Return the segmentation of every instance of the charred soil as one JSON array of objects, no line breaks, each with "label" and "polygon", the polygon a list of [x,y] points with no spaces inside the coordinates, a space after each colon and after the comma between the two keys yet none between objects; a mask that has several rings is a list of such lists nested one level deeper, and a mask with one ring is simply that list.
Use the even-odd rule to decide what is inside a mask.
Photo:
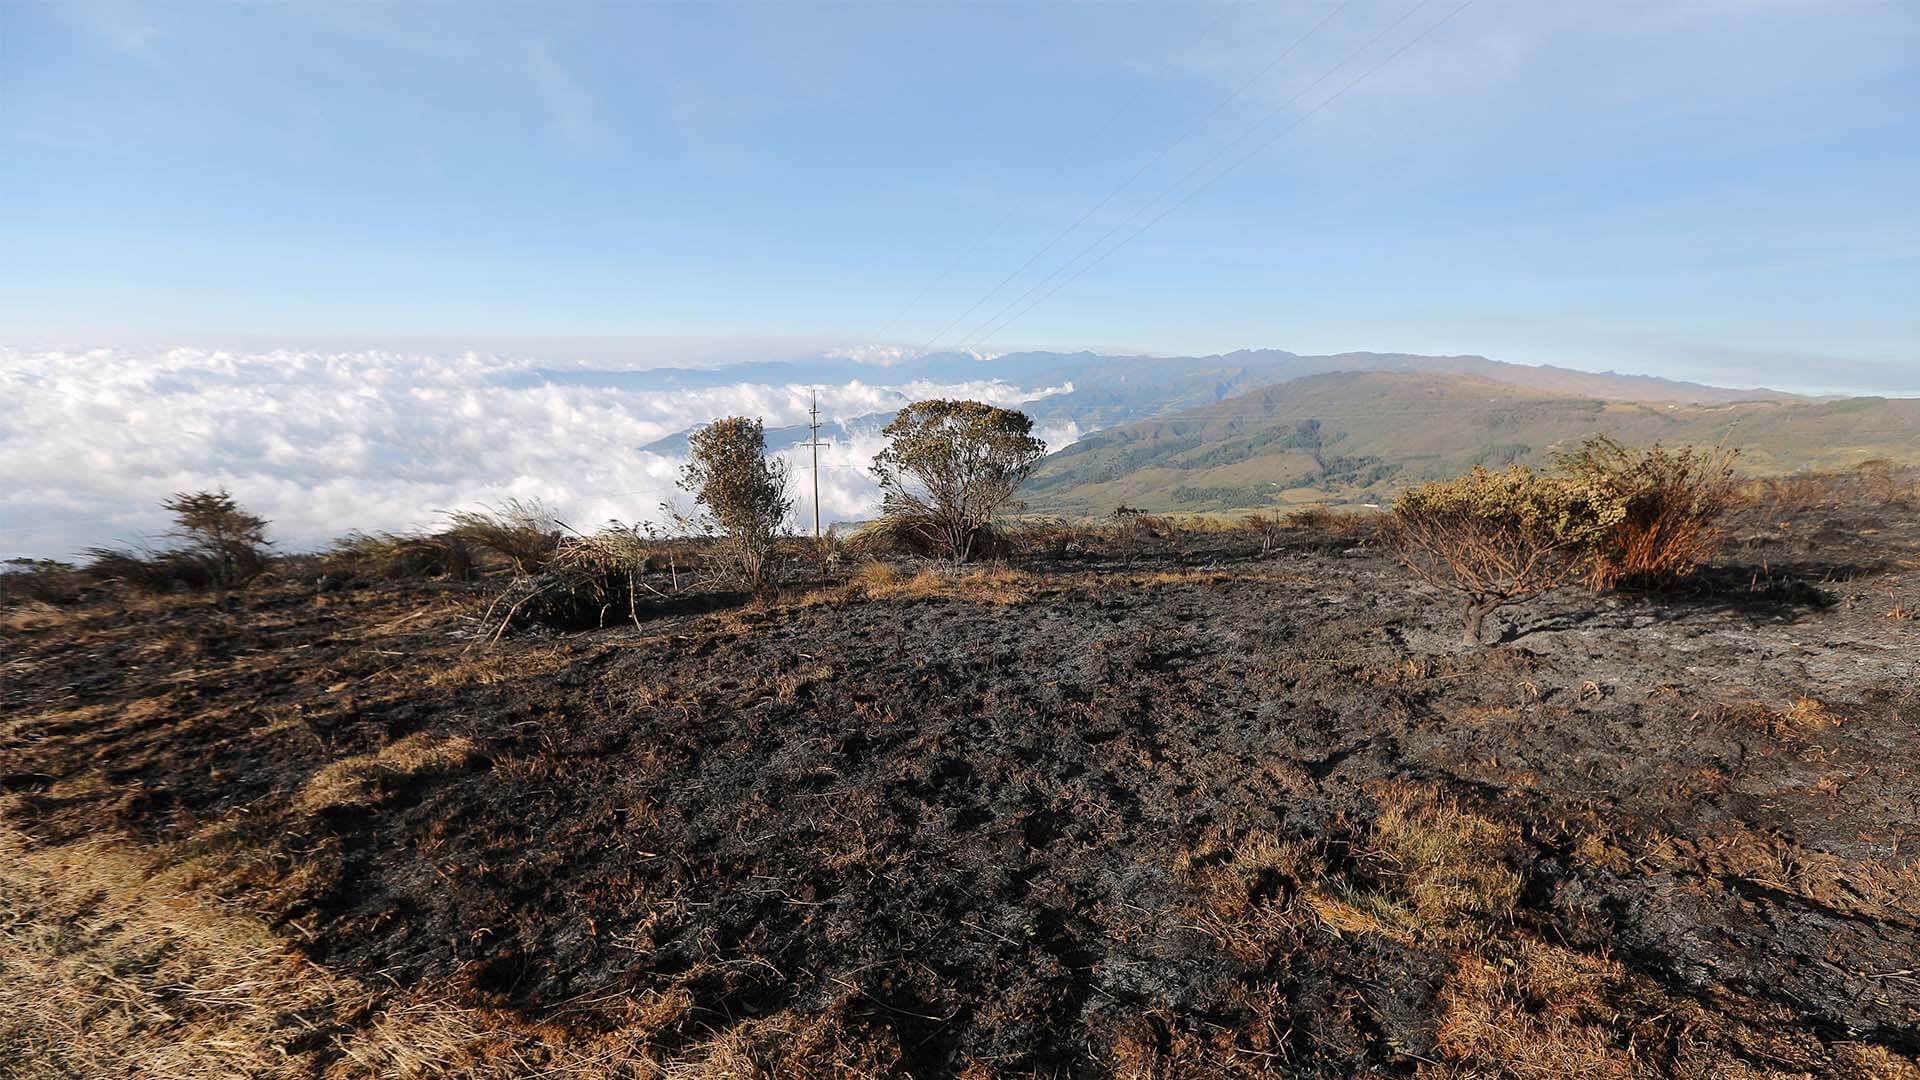
[{"label": "charred soil", "polygon": [[[1658,597],[1565,590],[1506,614],[1500,644],[1462,649],[1455,611],[1358,536],[1293,536],[1265,554],[1248,534],[1193,534],[1122,559],[1094,550],[958,577],[865,574],[759,602],[724,597],[603,629],[484,637],[485,587],[282,581],[229,597],[113,601],[11,614],[0,645],[0,803],[9,840],[0,904],[0,981],[73,962],[76,928],[98,928],[113,891],[168,886],[177,918],[243,918],[328,991],[244,1030],[281,1048],[259,1073],[405,1071],[355,1051],[371,1031],[428,1007],[464,1018],[425,1071],[571,1071],[568,1075],[1464,1075],[1909,1076],[1920,1039],[1920,514],[1896,507],[1825,507],[1742,518],[1723,557],[1687,590]],[[0,1020],[0,1057],[60,1075],[105,1006],[74,999],[65,1037],[31,1014]],[[151,1017],[128,1037],[165,1040],[272,1001],[197,1001],[154,975]],[[51,854],[99,850],[139,865],[133,876],[64,893]]]}]

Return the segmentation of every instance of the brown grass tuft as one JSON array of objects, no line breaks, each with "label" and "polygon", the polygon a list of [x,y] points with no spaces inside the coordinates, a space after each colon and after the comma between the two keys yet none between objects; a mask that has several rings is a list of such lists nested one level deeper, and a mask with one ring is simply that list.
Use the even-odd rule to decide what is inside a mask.
[{"label": "brown grass tuft", "polygon": [[1006,606],[1031,603],[1042,591],[1041,578],[1003,565],[979,569],[944,567],[926,567],[910,577],[905,575],[891,562],[873,561],[863,565],[836,597],[842,600],[856,599],[902,601],[937,599]]},{"label": "brown grass tuft", "polygon": [[470,768],[480,757],[477,746],[463,735],[440,739],[423,732],[407,736],[371,754],[358,755],[330,763],[314,773],[294,799],[295,807],[311,812],[332,807],[364,805],[379,801],[384,787],[396,781],[414,777],[453,774]]}]

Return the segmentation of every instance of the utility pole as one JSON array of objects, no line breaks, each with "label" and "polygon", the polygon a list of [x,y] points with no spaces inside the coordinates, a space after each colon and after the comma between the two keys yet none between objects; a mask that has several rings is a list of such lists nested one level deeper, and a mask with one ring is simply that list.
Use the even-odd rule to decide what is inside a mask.
[{"label": "utility pole", "polygon": [[825,573],[825,557],[821,527],[819,484],[820,468],[818,458],[818,449],[823,444],[818,437],[819,427],[817,401],[817,389],[810,390],[810,435],[809,444],[812,455],[813,489],[813,509],[816,543],[816,549],[822,560],[822,572]]}]

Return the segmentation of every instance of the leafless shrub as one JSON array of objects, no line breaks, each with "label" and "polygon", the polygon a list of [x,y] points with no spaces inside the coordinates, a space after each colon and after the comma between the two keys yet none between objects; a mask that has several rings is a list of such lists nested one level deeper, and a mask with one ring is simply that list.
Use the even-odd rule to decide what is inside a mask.
[{"label": "leafless shrub", "polygon": [[1286,520],[1276,513],[1255,512],[1247,515],[1242,521],[1246,530],[1254,535],[1260,541],[1260,551],[1263,556],[1269,554],[1288,528]]},{"label": "leafless shrub", "polygon": [[1920,501],[1920,468],[1884,459],[1874,459],[1862,463],[1855,468],[1854,476],[1867,501],[1883,506],[1913,506]]}]

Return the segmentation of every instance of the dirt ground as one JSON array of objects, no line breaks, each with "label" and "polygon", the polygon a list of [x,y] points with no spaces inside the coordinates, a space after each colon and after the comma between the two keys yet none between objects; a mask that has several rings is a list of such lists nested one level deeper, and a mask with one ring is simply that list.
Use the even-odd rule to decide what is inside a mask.
[{"label": "dirt ground", "polygon": [[1296,531],[1266,555],[1247,533],[1195,533],[1136,553],[1072,552],[960,577],[872,571],[766,603],[713,600],[618,627],[476,643],[485,587],[287,579],[233,596],[114,601],[9,613],[0,646],[0,1075],[1130,1076],[1920,1076],[1920,511],[1827,505],[1743,515],[1722,558],[1690,592],[1651,598],[1564,591],[1501,615],[1502,642],[1463,649],[1455,612],[1359,536]]}]

